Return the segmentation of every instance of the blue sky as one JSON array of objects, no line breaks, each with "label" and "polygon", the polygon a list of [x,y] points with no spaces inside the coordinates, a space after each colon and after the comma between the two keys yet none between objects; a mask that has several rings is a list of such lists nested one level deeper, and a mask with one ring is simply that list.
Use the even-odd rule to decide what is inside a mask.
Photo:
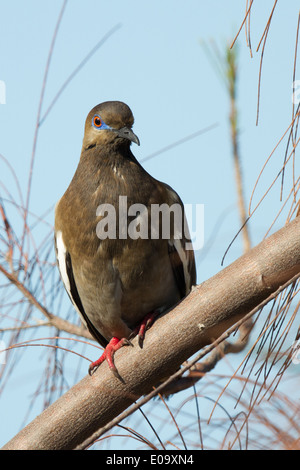
[{"label": "blue sky", "polygon": [[[174,0],[143,2],[133,0],[108,2],[91,0],[69,0],[59,30],[50,66],[42,111],[42,116],[58,90],[81,61],[106,33],[116,26],[120,26],[72,80],[45,120],[39,131],[31,191],[30,210],[39,216],[57,202],[69,184],[77,165],[81,149],[85,118],[91,108],[102,101],[119,99],[130,105],[135,117],[134,131],[139,137],[142,146],[133,148],[135,156],[140,160],[184,137],[215,124],[213,129],[146,162],[144,166],[155,178],[166,182],[178,192],[185,203],[205,204],[205,243],[203,251],[196,254],[199,283],[221,269],[222,256],[239,227],[228,121],[229,100],[224,86],[200,43],[214,40],[221,51],[234,37],[244,16],[246,2],[239,0],[189,0],[185,2]],[[251,32],[254,57],[250,58],[243,30],[238,41],[239,57],[238,105],[239,111],[240,144],[246,199],[248,204],[254,183],[266,159],[290,123],[292,110],[291,94],[295,39],[299,4],[296,0],[279,3],[272,21],[264,57],[261,93],[259,126],[256,126],[257,88],[260,54],[255,52],[273,4],[271,0],[256,3],[253,10]],[[0,79],[6,84],[6,104],[0,104],[0,152],[14,167],[25,198],[36,118],[45,66],[50,44],[62,1],[43,2],[35,0],[8,2],[0,0]],[[260,241],[280,208],[278,183],[270,196],[262,205],[250,226],[253,245]],[[257,202],[282,165],[285,148],[283,144],[269,164],[253,201]],[[16,196],[16,189],[5,165],[0,161],[0,177]],[[18,430],[11,416],[12,423],[6,429],[0,428],[0,443],[5,441]],[[227,264],[242,254],[242,245],[239,238],[231,249],[226,260]],[[45,217],[50,227],[53,223],[53,208]],[[274,229],[279,228],[285,219],[286,211]],[[10,408],[7,396],[4,403]]]}]

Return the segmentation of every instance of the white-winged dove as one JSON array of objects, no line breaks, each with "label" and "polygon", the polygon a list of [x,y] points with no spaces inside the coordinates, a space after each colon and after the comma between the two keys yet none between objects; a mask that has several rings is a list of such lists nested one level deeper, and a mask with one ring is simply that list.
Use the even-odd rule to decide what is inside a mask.
[{"label": "white-winged dove", "polygon": [[[130,108],[122,102],[110,101],[95,106],[87,116],[80,160],[73,178],[67,190],[56,206],[55,215],[55,241],[58,265],[63,282],[70,298],[84,323],[92,335],[105,349],[101,357],[90,365],[90,373],[106,359],[113,372],[117,373],[113,360],[113,353],[124,344],[128,344],[128,338],[138,331],[141,339],[156,315],[170,308],[189,293],[196,280],[195,263],[193,249],[186,249],[186,243],[190,242],[186,227],[174,222],[175,215],[169,218],[170,234],[164,235],[164,222],[162,212],[159,213],[159,223],[152,223],[150,209],[176,205],[184,212],[182,201],[172,188],[149,175],[135,158],[130,149],[131,141],[139,144],[139,140],[132,130],[134,119]],[[115,222],[116,226],[111,232],[102,230]],[[108,219],[109,209],[115,209],[115,215]],[[130,222],[135,224],[129,237]]]}]

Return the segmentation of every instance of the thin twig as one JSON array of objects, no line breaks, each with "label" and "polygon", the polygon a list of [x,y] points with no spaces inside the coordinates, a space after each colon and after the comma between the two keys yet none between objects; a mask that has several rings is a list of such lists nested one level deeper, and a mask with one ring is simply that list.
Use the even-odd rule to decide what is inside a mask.
[{"label": "thin twig", "polygon": [[161,154],[174,148],[175,147],[187,142],[211,130],[215,128],[220,124],[216,123],[215,123],[205,128],[199,130],[187,136],[182,138],[175,142],[166,146],[159,150],[141,159],[140,162],[143,163]]},{"label": "thin twig", "polygon": [[65,81],[58,91],[44,114],[39,121],[39,126],[41,126],[45,120],[51,110],[63,92],[69,84],[75,77],[78,73],[86,64],[89,60],[96,52],[117,30],[121,28],[122,24],[118,23],[105,34],[101,39],[73,71]]},{"label": "thin twig", "polygon": [[61,318],[56,316],[48,311],[22,283],[12,274],[7,271],[4,267],[0,265],[0,271],[6,276],[8,280],[18,288],[32,305],[36,307],[51,323],[55,327],[66,332],[87,338],[92,339],[91,335],[85,328],[77,326]]},{"label": "thin twig", "polygon": [[37,114],[35,131],[30,165],[26,200],[24,208],[24,221],[23,232],[21,242],[21,251],[19,265],[21,267],[25,238],[28,229],[27,225],[27,221],[29,206],[31,190],[33,173],[34,162],[35,160],[38,135],[40,124],[40,118],[48,76],[51,61],[58,32],[62,19],[68,0],[64,0],[54,31],[49,51],[46,65],[44,75]]}]

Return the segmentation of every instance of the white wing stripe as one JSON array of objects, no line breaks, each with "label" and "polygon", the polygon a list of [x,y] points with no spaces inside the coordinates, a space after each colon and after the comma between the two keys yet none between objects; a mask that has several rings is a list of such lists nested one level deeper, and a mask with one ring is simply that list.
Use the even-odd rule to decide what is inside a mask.
[{"label": "white wing stripe", "polygon": [[87,326],[86,320],[80,311],[73,298],[71,291],[70,281],[68,276],[66,262],[66,248],[64,244],[61,231],[56,231],[56,239],[57,257],[58,265],[62,281],[69,296],[84,325]]},{"label": "white wing stripe", "polygon": [[187,254],[183,247],[182,242],[180,239],[174,239],[168,243],[173,244],[179,256],[183,266],[184,275],[186,290],[186,295],[189,291],[191,286],[191,278],[188,267],[188,259]]},{"label": "white wing stripe", "polygon": [[57,231],[56,236],[57,258],[57,259],[62,280],[67,291],[69,295],[71,295],[71,291],[69,279],[67,274],[66,265],[66,248],[64,244],[61,231]]}]

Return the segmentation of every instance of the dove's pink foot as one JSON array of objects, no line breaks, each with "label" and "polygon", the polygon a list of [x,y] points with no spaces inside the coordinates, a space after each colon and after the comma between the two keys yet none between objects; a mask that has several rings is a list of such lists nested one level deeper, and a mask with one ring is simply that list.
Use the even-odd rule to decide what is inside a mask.
[{"label": "dove's pink foot", "polygon": [[159,314],[161,312],[157,311],[153,311],[146,315],[142,321],[134,330],[132,335],[134,336],[138,335],[140,346],[144,339],[146,330],[150,328],[150,327],[153,323],[155,319]]},{"label": "dove's pink foot", "polygon": [[118,376],[118,373],[113,361],[113,359],[114,353],[124,345],[127,345],[131,343],[125,338],[120,339],[116,337],[113,337],[108,344],[99,359],[94,362],[91,363],[89,367],[89,375],[93,375],[91,374],[106,360],[108,364],[109,367],[114,374],[114,375]]}]

